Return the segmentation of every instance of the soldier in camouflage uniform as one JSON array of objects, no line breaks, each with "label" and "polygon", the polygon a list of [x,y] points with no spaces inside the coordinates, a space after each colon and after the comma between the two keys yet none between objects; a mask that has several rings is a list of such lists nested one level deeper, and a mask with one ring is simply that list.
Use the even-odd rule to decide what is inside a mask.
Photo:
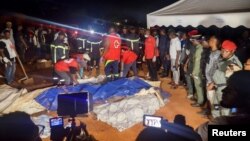
[{"label": "soldier in camouflage uniform", "polygon": [[192,75],[194,82],[194,86],[196,93],[197,100],[196,102],[191,104],[191,106],[195,107],[199,107],[203,106],[205,101],[203,81],[202,70],[201,65],[202,61],[202,55],[204,48],[201,43],[201,34],[200,36],[197,30],[192,30],[194,31],[189,32],[189,35],[191,35],[191,37],[190,39],[192,43],[195,48],[195,50],[192,60],[193,58],[193,66]]},{"label": "soldier in camouflage uniform", "polygon": [[[224,108],[220,106],[220,102],[222,99],[222,90],[226,87],[227,83],[228,75],[226,75],[226,72],[233,66],[238,66],[238,68],[242,69],[242,65],[238,58],[234,55],[234,53],[237,47],[236,46],[232,41],[226,40],[222,43],[221,57],[219,60],[219,62],[216,70],[213,76],[213,83],[210,83],[211,87],[215,87],[216,89],[214,100],[214,105],[212,108],[212,115],[214,118],[220,116],[225,115],[229,115],[231,111],[229,110],[231,109]],[[232,67],[231,69],[234,71],[235,71]]]}]

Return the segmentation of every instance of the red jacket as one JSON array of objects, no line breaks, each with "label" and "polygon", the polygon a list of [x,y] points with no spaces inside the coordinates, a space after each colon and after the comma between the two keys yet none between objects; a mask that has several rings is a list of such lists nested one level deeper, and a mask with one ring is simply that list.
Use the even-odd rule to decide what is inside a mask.
[{"label": "red jacket", "polygon": [[83,54],[78,53],[76,54],[72,54],[71,57],[77,60],[83,60]]},{"label": "red jacket", "polygon": [[71,58],[67,60],[62,60],[58,61],[55,65],[55,70],[61,72],[69,72],[70,71],[70,67],[72,67],[78,69],[78,64],[76,60],[72,58]]},{"label": "red jacket", "polygon": [[137,56],[133,51],[128,50],[123,52],[122,53],[122,62],[125,64],[129,64],[134,62],[135,60],[136,62]]},{"label": "red jacket", "polygon": [[155,55],[156,40],[155,39],[153,36],[149,35],[149,36],[150,37],[146,38],[145,43],[145,59],[152,59]]},{"label": "red jacket", "polygon": [[107,39],[109,42],[109,48],[105,55],[104,54],[104,59],[109,60],[120,60],[121,44],[121,38],[117,35],[113,33],[114,34],[110,34],[107,38]]},{"label": "red jacket", "polygon": [[72,67],[78,69],[78,64],[76,60],[77,59],[70,58],[69,60],[65,60],[63,61],[67,63],[69,67]]}]

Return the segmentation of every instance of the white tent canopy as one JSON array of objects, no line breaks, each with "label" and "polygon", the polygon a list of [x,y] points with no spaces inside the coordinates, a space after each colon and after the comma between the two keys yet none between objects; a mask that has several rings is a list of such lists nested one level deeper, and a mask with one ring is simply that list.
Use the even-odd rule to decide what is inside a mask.
[{"label": "white tent canopy", "polygon": [[180,0],[173,4],[151,13],[147,14],[147,26],[150,27],[157,25],[160,26],[178,26],[180,25],[185,27],[190,25],[194,27],[201,25],[208,27],[214,25],[218,27],[222,27],[227,25],[233,27],[244,26],[250,28],[250,0]]}]

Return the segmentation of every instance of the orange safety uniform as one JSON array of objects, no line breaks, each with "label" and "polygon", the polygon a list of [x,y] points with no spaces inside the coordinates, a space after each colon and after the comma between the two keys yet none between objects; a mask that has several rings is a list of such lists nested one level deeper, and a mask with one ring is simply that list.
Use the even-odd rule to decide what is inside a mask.
[{"label": "orange safety uniform", "polygon": [[69,72],[70,71],[70,67],[78,69],[78,64],[76,60],[72,58],[71,58],[67,60],[62,60],[58,61],[55,65],[55,70],[61,72]]},{"label": "orange safety uniform", "polygon": [[155,55],[156,40],[155,39],[153,36],[149,35],[150,36],[146,38],[145,41],[145,59],[152,59]]},{"label": "orange safety uniform", "polygon": [[116,34],[113,33],[111,34],[107,37],[107,39],[109,42],[109,48],[105,55],[104,56],[103,55],[104,59],[109,60],[115,60],[119,61],[120,60],[121,48],[121,38]]},{"label": "orange safety uniform", "polygon": [[136,62],[137,56],[133,51],[128,50],[123,52],[122,53],[122,62],[125,64],[129,64],[134,62],[135,60]]}]

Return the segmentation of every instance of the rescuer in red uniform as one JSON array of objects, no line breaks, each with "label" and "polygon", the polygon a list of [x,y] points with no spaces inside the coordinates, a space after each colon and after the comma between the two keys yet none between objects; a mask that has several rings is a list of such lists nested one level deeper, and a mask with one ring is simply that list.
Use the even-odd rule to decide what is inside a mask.
[{"label": "rescuer in red uniform", "polygon": [[114,78],[115,79],[119,78],[119,72],[118,68],[120,59],[121,49],[121,39],[119,35],[117,35],[114,27],[112,27],[109,29],[109,33],[111,33],[106,37],[104,45],[105,49],[104,50],[103,58],[105,61],[105,72],[107,79],[107,81],[111,81],[112,79],[112,74]]},{"label": "rescuer in red uniform", "polygon": [[79,67],[77,61],[75,59],[71,58],[70,59],[60,60],[55,64],[55,70],[57,74],[61,77],[61,80],[64,80],[64,84],[67,85],[69,85],[73,83],[74,84],[78,84],[77,79],[77,71]]},{"label": "rescuer in red uniform", "polygon": [[121,58],[122,69],[122,73],[121,77],[126,77],[130,69],[131,67],[132,69],[135,77],[136,75],[137,77],[137,72],[136,61],[138,56],[134,52],[130,50],[131,49],[125,46],[123,46],[122,49],[121,57],[122,59]]},{"label": "rescuer in red uniform", "polygon": [[158,80],[157,75],[157,71],[155,67],[154,66],[153,62],[157,61],[156,60],[156,48],[157,50],[156,45],[156,41],[154,37],[150,35],[150,30],[148,30],[150,29],[146,30],[145,37],[146,38],[145,41],[145,59],[148,67],[150,79],[152,81],[156,81]]}]

